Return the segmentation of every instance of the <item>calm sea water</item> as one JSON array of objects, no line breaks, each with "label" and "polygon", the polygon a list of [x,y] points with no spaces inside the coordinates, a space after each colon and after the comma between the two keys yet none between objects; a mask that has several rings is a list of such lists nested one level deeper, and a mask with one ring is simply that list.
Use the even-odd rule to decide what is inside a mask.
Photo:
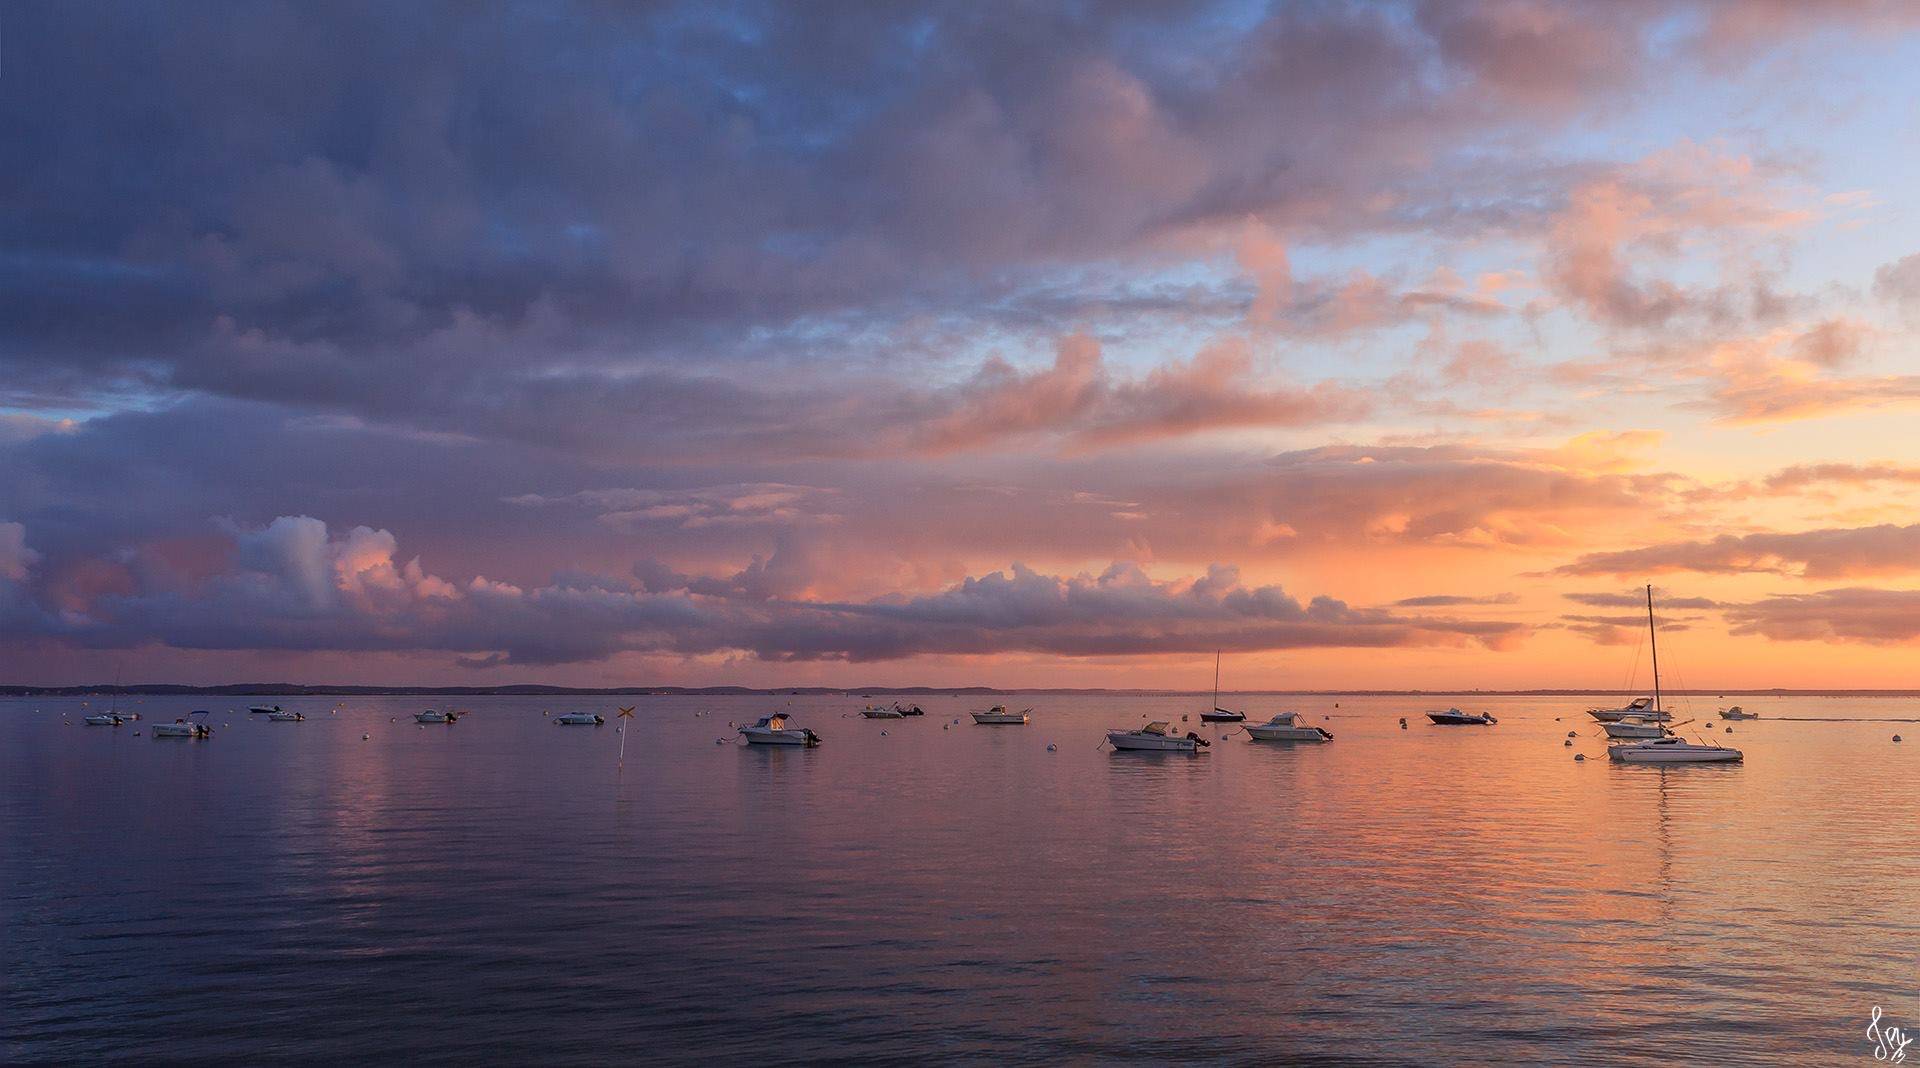
[{"label": "calm sea water", "polygon": [[[1296,706],[1337,735],[1332,745],[1292,748],[1218,739],[1201,758],[1099,750],[1102,728],[1197,712],[1206,698],[1031,696],[1032,726],[979,728],[964,716],[981,698],[920,698],[926,718],[882,722],[848,718],[858,699],[639,698],[621,768],[611,700],[477,699],[455,727],[416,727],[417,699],[287,699],[307,723],[263,723],[228,699],[144,700],[145,722],[115,729],[81,726],[79,700],[0,701],[0,944],[5,981],[0,1058],[12,1063],[96,1060],[493,1062],[919,1060],[995,1063],[1130,1060],[1328,1063],[1854,1063],[1870,1058],[1869,1018],[1920,1028],[1920,724],[1845,721],[1861,717],[1920,718],[1920,700],[1743,699],[1768,718],[1734,726],[1745,765],[1663,769],[1610,766],[1578,699],[1486,698],[1495,728],[1436,728],[1416,716],[1432,699],[1236,697],[1258,716]],[[746,749],[729,726],[782,707],[826,739],[818,750]],[[154,740],[151,724],[214,700],[216,734],[207,741]],[[543,715],[579,706],[604,712],[606,728],[558,727]]]}]

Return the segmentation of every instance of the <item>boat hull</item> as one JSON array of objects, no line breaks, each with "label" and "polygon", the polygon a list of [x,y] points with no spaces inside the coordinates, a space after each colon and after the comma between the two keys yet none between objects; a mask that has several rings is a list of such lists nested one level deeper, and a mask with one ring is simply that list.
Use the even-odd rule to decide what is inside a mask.
[{"label": "boat hull", "polygon": [[1251,740],[1265,742],[1293,742],[1316,743],[1331,741],[1332,735],[1320,728],[1308,726],[1279,726],[1249,725],[1244,728]]},{"label": "boat hull", "polygon": [[1182,737],[1143,735],[1128,731],[1112,730],[1107,733],[1107,740],[1117,750],[1155,752],[1178,752],[1195,753],[1201,748],[1197,740]]},{"label": "boat hull", "polygon": [[766,728],[748,727],[739,730],[749,745],[768,746],[789,746],[806,747],[818,744],[818,737],[805,730],[789,729],[774,730]]},{"label": "boat hull", "polygon": [[1627,739],[1655,739],[1663,736],[1665,732],[1660,726],[1652,724],[1635,724],[1623,722],[1610,722],[1602,725],[1608,738]]},{"label": "boat hull", "polygon": [[205,737],[208,732],[206,728],[171,724],[161,724],[153,727],[152,736],[156,739]]},{"label": "boat hull", "polygon": [[1481,726],[1490,725],[1495,722],[1491,717],[1468,716],[1462,715],[1450,715],[1442,713],[1427,713],[1428,718],[1436,725],[1477,725]]},{"label": "boat hull", "polygon": [[1028,716],[1024,714],[1005,714],[973,713],[973,720],[978,725],[1026,725],[1029,721]]},{"label": "boat hull", "polygon": [[1243,713],[1225,714],[1202,712],[1199,718],[1204,722],[1242,722],[1246,719]]},{"label": "boat hull", "polygon": [[1708,747],[1665,748],[1640,745],[1621,745],[1610,748],[1610,758],[1615,762],[1637,764],[1728,763],[1743,761],[1743,754],[1739,749]]}]

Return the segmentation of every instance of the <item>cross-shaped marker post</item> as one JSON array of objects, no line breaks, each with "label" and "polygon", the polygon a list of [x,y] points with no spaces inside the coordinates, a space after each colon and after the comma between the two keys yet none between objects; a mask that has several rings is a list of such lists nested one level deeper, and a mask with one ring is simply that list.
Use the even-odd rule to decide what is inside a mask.
[{"label": "cross-shaped marker post", "polygon": [[[618,709],[616,719],[629,719],[633,717],[634,707],[624,707]],[[624,743],[626,735],[623,725],[620,729],[621,740],[619,754],[619,767],[623,768],[624,762]]]}]

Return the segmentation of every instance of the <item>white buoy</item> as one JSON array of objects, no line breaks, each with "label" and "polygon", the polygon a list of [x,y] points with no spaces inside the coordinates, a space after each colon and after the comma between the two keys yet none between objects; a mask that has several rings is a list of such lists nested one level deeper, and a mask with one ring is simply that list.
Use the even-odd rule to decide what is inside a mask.
[{"label": "white buoy", "polygon": [[943,725],[943,731],[950,731],[951,725],[952,724]]},{"label": "white buoy", "polygon": [[888,736],[888,732],[886,730],[882,730],[880,733],[882,737]]},{"label": "white buoy", "polygon": [[1577,736],[1577,732],[1573,731],[1568,731],[1566,737],[1569,738],[1573,738]]},{"label": "white buoy", "polygon": [[1571,737],[1563,742],[1563,747],[1572,747],[1573,743]]},{"label": "white buoy", "polygon": [[362,740],[365,741],[370,739],[370,734],[363,733]]},{"label": "white buoy", "polygon": [[1047,747],[1047,752],[1057,752],[1057,745],[1053,743],[1049,743]]}]

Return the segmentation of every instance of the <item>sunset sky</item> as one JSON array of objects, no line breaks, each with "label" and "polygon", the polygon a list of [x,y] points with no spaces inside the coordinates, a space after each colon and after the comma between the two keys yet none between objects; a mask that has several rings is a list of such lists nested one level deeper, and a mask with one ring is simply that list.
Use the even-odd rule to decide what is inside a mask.
[{"label": "sunset sky", "polygon": [[10,4],[0,11],[0,684],[104,681],[1208,687],[1217,648],[1232,687],[1617,687],[1646,679],[1640,586],[1659,588],[1670,685],[1920,688],[1920,112],[1920,6],[1900,2],[1488,3],[734,5]]}]

